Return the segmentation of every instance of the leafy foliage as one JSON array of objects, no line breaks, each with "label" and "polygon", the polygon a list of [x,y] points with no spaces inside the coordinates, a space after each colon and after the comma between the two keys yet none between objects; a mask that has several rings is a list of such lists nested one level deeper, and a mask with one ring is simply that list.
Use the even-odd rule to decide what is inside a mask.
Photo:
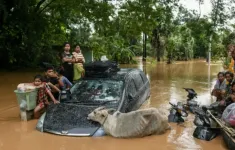
[{"label": "leafy foliage", "polygon": [[[98,59],[103,55],[107,55],[108,58],[115,60],[121,63],[135,63],[134,57],[142,55],[142,48],[146,48],[148,56],[152,57],[158,61],[167,59],[169,63],[173,60],[188,60],[200,57],[207,57],[209,45],[211,42],[213,59],[227,59],[226,46],[230,41],[228,35],[232,32],[225,26],[234,13],[231,3],[235,0],[211,0],[213,10],[210,15],[201,17],[201,13],[187,10],[184,6],[180,5],[179,0],[147,0],[143,1],[137,0],[128,0],[117,6],[105,0],[24,0],[17,1],[8,0],[0,0],[0,67],[22,66],[33,67],[42,61],[48,61],[54,63],[59,63],[58,53],[62,51],[64,41],[69,41],[74,46],[78,44],[82,47],[86,47],[94,51],[94,58]],[[198,0],[199,8],[204,1]],[[146,41],[142,40],[143,35],[146,35]],[[212,42],[209,40],[212,35]]]}]

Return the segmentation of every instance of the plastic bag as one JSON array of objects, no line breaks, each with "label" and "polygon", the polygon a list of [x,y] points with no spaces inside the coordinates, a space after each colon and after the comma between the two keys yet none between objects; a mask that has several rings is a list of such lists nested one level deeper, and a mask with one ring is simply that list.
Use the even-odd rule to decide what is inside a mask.
[{"label": "plastic bag", "polygon": [[233,127],[235,127],[235,103],[233,103],[228,106],[227,107],[224,111],[222,115],[222,120],[223,120],[228,124]]},{"label": "plastic bag", "polygon": [[17,86],[17,90],[23,92],[33,90],[35,89],[35,86],[33,84],[29,83],[21,83]]}]

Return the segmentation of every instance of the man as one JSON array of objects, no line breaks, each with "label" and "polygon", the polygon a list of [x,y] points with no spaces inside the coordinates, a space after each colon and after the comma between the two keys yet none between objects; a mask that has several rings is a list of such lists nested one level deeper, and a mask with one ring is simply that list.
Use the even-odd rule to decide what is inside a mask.
[{"label": "man", "polygon": [[51,83],[48,85],[52,86],[51,91],[54,97],[57,99],[59,98],[60,88],[61,87],[63,87],[63,84],[56,75],[54,71],[54,68],[52,67],[47,67],[45,70],[44,82]]},{"label": "man", "polygon": [[225,74],[223,72],[219,72],[217,76],[218,79],[217,79],[216,83],[212,92],[212,95],[216,97],[218,102],[219,101],[220,101],[224,98],[226,90],[227,84],[226,86]]},{"label": "man", "polygon": [[232,85],[234,81],[234,74],[231,72],[227,71],[225,74],[226,82],[227,80],[226,85],[226,95],[227,95],[231,94],[232,90]]}]

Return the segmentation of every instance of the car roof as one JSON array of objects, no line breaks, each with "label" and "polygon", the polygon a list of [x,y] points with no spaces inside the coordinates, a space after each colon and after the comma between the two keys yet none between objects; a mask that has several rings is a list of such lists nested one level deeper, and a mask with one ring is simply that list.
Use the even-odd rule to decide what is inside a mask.
[{"label": "car roof", "polygon": [[85,77],[83,78],[84,80],[89,79],[87,80],[92,79],[97,79],[101,80],[99,79],[108,80],[106,79],[111,80],[117,80],[121,81],[119,80],[125,81],[125,80],[129,73],[133,72],[133,71],[137,72],[136,71],[138,72],[142,70],[134,68],[121,68],[118,72],[108,77],[104,77],[100,78],[96,77]]}]

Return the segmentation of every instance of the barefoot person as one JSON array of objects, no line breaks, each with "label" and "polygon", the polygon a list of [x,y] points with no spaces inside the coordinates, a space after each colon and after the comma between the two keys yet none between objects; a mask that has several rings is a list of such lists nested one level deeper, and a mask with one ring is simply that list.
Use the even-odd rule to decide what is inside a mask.
[{"label": "barefoot person", "polygon": [[51,91],[54,97],[57,99],[59,98],[60,88],[64,86],[63,82],[60,81],[58,76],[56,74],[53,67],[47,67],[45,70],[45,75],[43,79],[44,79],[43,82],[45,82],[51,87]]},{"label": "barefoot person", "polygon": [[72,87],[72,83],[64,76],[64,70],[60,68],[60,69],[57,70],[57,76],[59,77],[59,81],[63,83],[63,86],[59,88],[62,90],[67,90],[71,88]]},{"label": "barefoot person", "polygon": [[41,111],[45,108],[46,108],[47,105],[49,105],[48,96],[50,97],[54,104],[58,103],[60,102],[56,100],[52,94],[50,90],[49,84],[48,86],[47,83],[43,82],[41,81],[43,81],[43,77],[40,75],[36,75],[34,78],[34,83],[33,83],[36,88],[38,88],[37,103],[37,105],[34,110],[34,118],[36,118],[36,119],[40,117]]}]

